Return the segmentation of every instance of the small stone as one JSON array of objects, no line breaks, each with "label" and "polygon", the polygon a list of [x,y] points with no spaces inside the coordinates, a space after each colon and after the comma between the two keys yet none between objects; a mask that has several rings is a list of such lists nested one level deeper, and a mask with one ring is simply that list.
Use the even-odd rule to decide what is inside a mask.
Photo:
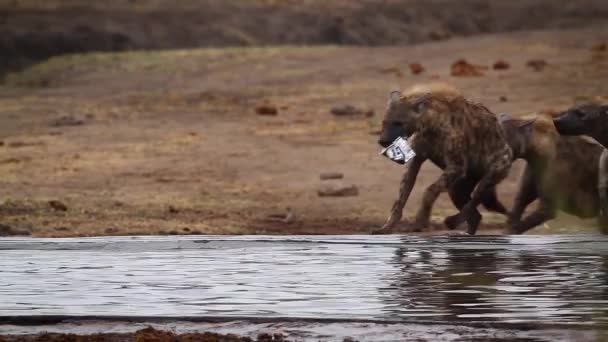
[{"label": "small stone", "polygon": [[278,115],[278,110],[276,106],[266,103],[256,106],[255,110],[258,115],[270,116],[274,116]]},{"label": "small stone", "polygon": [[0,236],[27,236],[31,234],[29,230],[23,229],[17,229],[5,224],[0,224]]},{"label": "small stone", "polygon": [[330,112],[334,115],[337,116],[358,116],[362,115],[367,117],[371,117],[375,115],[374,114],[373,110],[366,110],[352,106],[353,105],[339,105],[331,108]]},{"label": "small stone", "polygon": [[417,75],[425,71],[425,68],[419,63],[411,63],[409,66],[410,70],[412,74]]},{"label": "small stone", "polygon": [[598,43],[593,46],[592,46],[591,50],[594,52],[603,52],[608,51],[608,43],[606,42],[600,42],[602,43]]},{"label": "small stone", "polygon": [[332,185],[326,184],[320,188],[317,192],[318,196],[323,197],[343,197],[358,196],[359,192],[357,187],[354,185],[345,186],[341,185]]},{"label": "small stone", "polygon": [[185,227],[181,229],[185,232],[190,232],[190,228],[186,227]]},{"label": "small stone", "polygon": [[508,100],[506,96],[500,96],[499,99],[500,102],[507,102],[507,100]]},{"label": "small stone", "polygon": [[330,111],[333,115],[339,116],[343,116],[356,115],[361,113],[358,109],[351,105],[339,105],[341,106],[336,106],[332,107]]},{"label": "small stone", "polygon": [[50,126],[55,127],[71,126],[75,126],[84,125],[84,120],[78,119],[71,115],[66,115],[68,116],[63,116],[51,121]]},{"label": "small stone", "polygon": [[452,64],[451,69],[451,75],[457,77],[476,77],[485,75],[483,71],[484,67],[471,64],[466,59],[460,59]]},{"label": "small stone", "polygon": [[545,60],[541,59],[537,59],[533,60],[529,60],[525,65],[531,68],[535,71],[542,71],[548,64]]},{"label": "small stone", "polygon": [[493,68],[495,70],[506,70],[510,68],[510,64],[503,60],[499,60],[494,63]]},{"label": "small stone", "polygon": [[320,179],[323,180],[337,179],[341,179],[344,177],[343,173],[337,172],[325,172],[320,174]]},{"label": "small stone", "polygon": [[0,140],[0,146],[4,146],[5,145],[4,141]]},{"label": "small stone", "polygon": [[65,204],[60,201],[56,200],[52,200],[48,202],[48,203],[50,207],[57,211],[67,211],[68,209],[68,208]]},{"label": "small stone", "polygon": [[259,333],[257,337],[258,342],[272,342],[273,338],[273,336],[267,333]]},{"label": "small stone", "polygon": [[179,213],[179,209],[171,205],[169,205],[168,208],[168,212],[172,214],[176,214]]}]

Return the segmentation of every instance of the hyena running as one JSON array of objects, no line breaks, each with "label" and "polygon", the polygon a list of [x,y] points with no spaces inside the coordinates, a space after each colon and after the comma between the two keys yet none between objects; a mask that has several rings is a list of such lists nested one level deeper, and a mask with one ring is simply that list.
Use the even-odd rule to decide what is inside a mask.
[{"label": "hyena running", "polygon": [[[588,104],[585,104],[573,107],[561,113],[554,119],[554,123],[559,133],[563,135],[586,135],[590,136],[606,148],[608,148],[608,105]],[[608,234],[608,150],[604,149],[599,162],[599,175],[598,184],[600,200],[600,224],[603,232]]]},{"label": "hyena running", "polygon": [[456,204],[460,212],[456,215],[447,218],[444,222],[450,230],[467,221],[468,225],[468,233],[474,236],[481,220],[477,207],[490,192],[494,191],[495,186],[507,176],[512,162],[512,152],[505,138],[501,127],[495,115],[482,105],[467,100],[456,91],[431,86],[423,89],[416,88],[406,93],[391,92],[383,123],[382,133],[378,143],[387,148],[398,136],[407,138],[416,154],[401,182],[399,198],[392,207],[391,214],[384,226],[374,233],[390,233],[397,222],[401,219],[402,211],[413,188],[418,173],[423,163],[428,159],[443,170],[442,175],[427,188],[423,196],[422,205],[416,216],[413,231],[420,231],[428,225],[433,204],[441,193],[457,187],[463,188],[458,192],[465,195]]},{"label": "hyena running", "polygon": [[[599,199],[597,183],[598,175],[598,164],[603,147],[582,137],[572,137],[560,136],[555,127],[551,117],[543,115],[530,119],[516,119],[502,114],[500,120],[503,126],[507,140],[513,151],[515,159],[525,159],[526,165],[508,222],[510,234],[521,234],[555,217],[557,209],[582,218],[599,217],[600,227],[602,218],[599,212]],[[521,220],[526,207],[536,199],[540,199],[538,208]]]}]

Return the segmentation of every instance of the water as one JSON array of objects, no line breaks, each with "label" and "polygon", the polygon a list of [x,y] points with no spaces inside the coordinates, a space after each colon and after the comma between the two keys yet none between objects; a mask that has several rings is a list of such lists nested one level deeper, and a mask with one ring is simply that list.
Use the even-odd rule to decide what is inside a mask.
[{"label": "water", "polygon": [[280,317],[450,323],[467,322],[533,323],[537,324],[578,323],[601,325],[608,321],[608,238],[597,235],[492,237],[419,237],[394,236],[301,236],[279,237],[261,236],[115,237],[61,239],[7,238],[0,239],[0,316],[73,315],[264,317]]}]

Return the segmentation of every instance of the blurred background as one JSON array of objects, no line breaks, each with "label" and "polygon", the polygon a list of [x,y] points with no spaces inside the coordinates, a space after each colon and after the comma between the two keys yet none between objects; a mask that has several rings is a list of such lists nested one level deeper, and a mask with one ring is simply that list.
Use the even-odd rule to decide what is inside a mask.
[{"label": "blurred background", "polygon": [[[496,113],[507,112],[514,115],[561,110],[579,101],[608,99],[608,3],[604,0],[559,1],[555,0],[301,0],[180,0],[113,0],[98,2],[82,0],[0,0],[0,235],[71,236],[133,234],[305,234],[364,233],[381,225],[387,216],[405,168],[381,157],[376,140],[389,91],[433,81],[454,84],[470,99],[482,102]],[[590,229],[592,224],[563,215],[533,232],[548,233]],[[437,168],[426,164],[406,210],[406,218],[417,209],[423,188],[440,175]],[[508,181],[500,186],[500,199],[510,207],[522,165],[517,162]],[[456,212],[446,196],[442,196],[432,216],[438,230],[443,216]],[[483,233],[499,233],[505,218],[484,213]]]}]

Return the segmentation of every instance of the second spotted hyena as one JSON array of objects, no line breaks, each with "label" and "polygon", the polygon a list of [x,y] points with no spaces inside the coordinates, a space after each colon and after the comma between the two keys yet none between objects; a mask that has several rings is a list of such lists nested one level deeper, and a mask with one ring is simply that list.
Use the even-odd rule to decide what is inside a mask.
[{"label": "second spotted hyena", "polygon": [[441,176],[427,188],[423,196],[422,204],[416,216],[413,231],[420,231],[428,225],[433,204],[441,193],[460,186],[467,193],[462,203],[456,203],[460,210],[458,214],[447,218],[444,223],[452,230],[462,223],[468,222],[468,234],[475,234],[482,217],[476,208],[490,192],[494,191],[495,186],[507,176],[512,163],[513,155],[496,116],[483,105],[469,101],[454,90],[436,90],[431,86],[427,88],[415,89],[406,93],[396,92],[391,93],[384,118],[382,132],[379,144],[386,147],[399,137],[407,138],[416,153],[401,183],[399,198],[394,204],[389,218],[383,227],[374,233],[390,233],[397,222],[401,219],[402,211],[413,188],[418,173],[424,161],[429,160],[444,171]]},{"label": "second spotted hyena", "polygon": [[[554,120],[555,127],[560,134],[565,135],[587,135],[593,138],[605,148],[608,148],[608,105],[602,105],[590,103],[575,106],[559,114]],[[599,162],[599,175],[598,184],[600,200],[600,223],[604,233],[608,233],[608,150],[604,149]]]}]

